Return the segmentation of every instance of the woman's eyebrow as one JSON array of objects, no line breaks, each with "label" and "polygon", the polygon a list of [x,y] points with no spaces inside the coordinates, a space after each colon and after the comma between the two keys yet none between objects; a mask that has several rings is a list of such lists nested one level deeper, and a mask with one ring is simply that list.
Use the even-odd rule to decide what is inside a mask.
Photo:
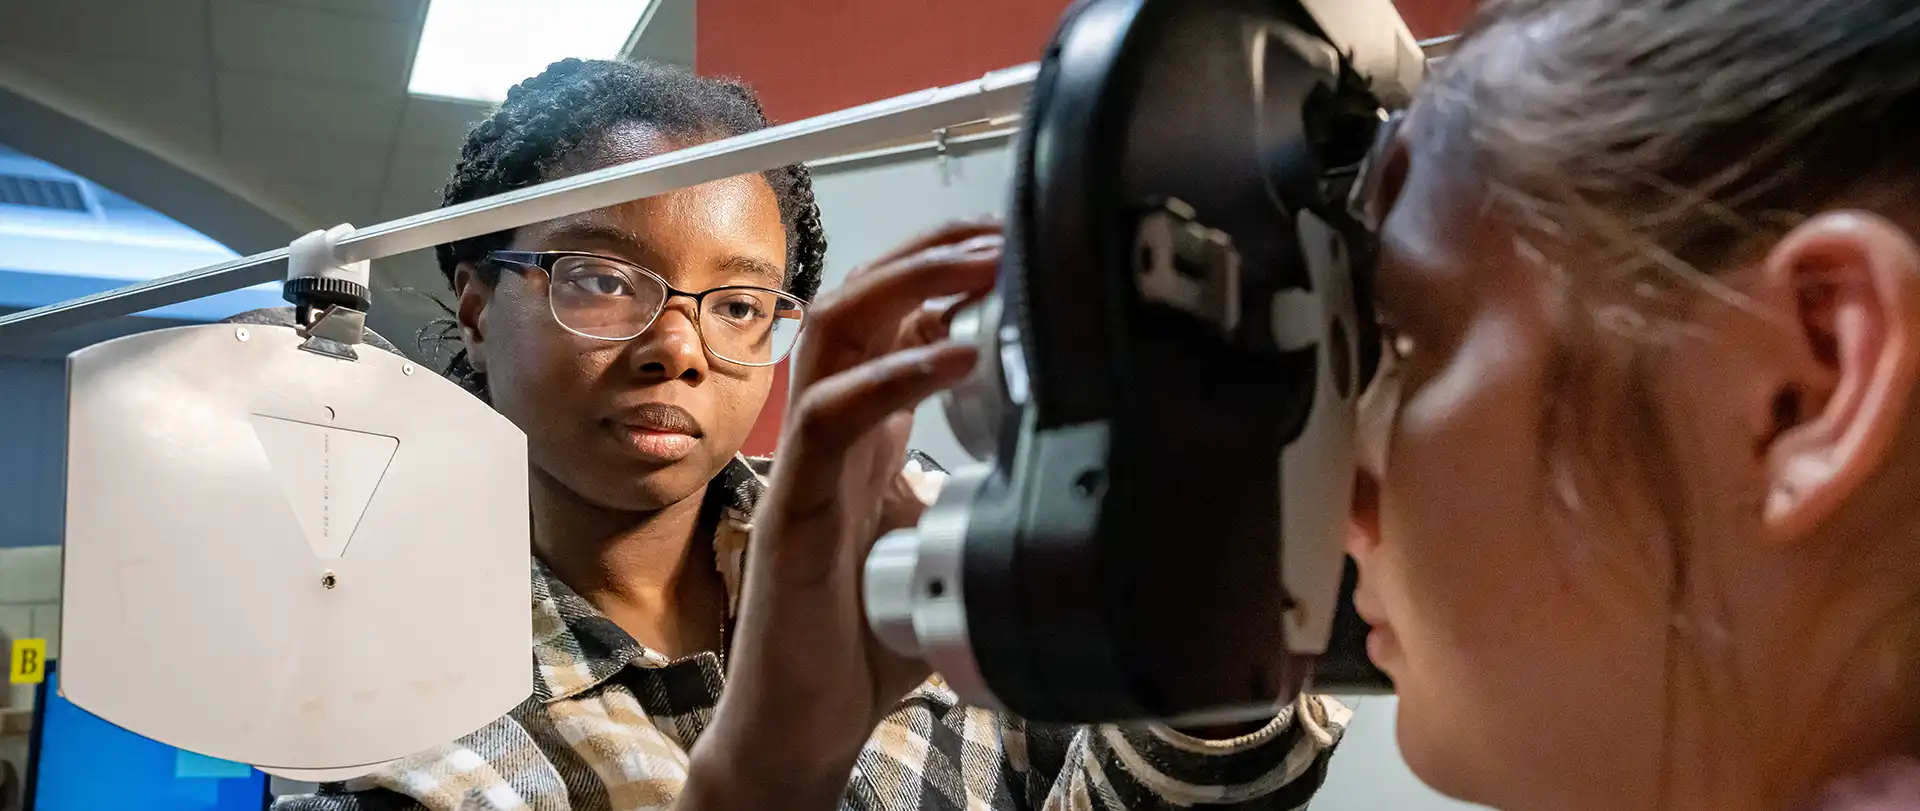
[{"label": "woman's eyebrow", "polygon": [[623,254],[628,258],[636,260],[648,253],[646,243],[631,231],[604,223],[589,221],[578,221],[562,224],[547,234],[547,239],[563,239],[592,242],[604,244]]},{"label": "woman's eyebrow", "polygon": [[[605,246],[624,259],[646,266],[645,258],[651,255],[646,242],[633,232],[610,224],[588,220],[566,223],[557,227],[546,235],[547,239],[561,239],[578,242],[589,242]],[[784,289],[785,275],[779,266],[760,258],[737,254],[722,259],[717,268],[723,275],[752,277],[754,281],[773,289]]]},{"label": "woman's eyebrow", "polygon": [[757,277],[765,286],[777,289],[783,288],[785,283],[784,273],[776,265],[759,258],[742,255],[735,255],[721,261],[720,270],[729,275],[739,274]]}]

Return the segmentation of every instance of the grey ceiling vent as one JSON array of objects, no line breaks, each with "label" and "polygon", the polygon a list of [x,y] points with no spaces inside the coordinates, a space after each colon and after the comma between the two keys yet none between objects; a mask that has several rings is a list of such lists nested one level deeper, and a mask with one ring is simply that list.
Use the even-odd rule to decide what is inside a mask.
[{"label": "grey ceiling vent", "polygon": [[72,180],[52,179],[0,173],[0,204],[85,213],[88,207],[80,184]]}]

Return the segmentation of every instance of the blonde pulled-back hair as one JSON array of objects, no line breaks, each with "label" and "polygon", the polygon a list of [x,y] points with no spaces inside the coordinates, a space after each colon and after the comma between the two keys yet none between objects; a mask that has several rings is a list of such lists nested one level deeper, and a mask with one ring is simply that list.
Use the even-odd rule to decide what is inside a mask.
[{"label": "blonde pulled-back hair", "polygon": [[1665,525],[1677,526],[1686,507],[1646,381],[1663,350],[1687,330],[1688,314],[1706,300],[1742,304],[1716,276],[1755,262],[1784,233],[1814,213],[1845,205],[1911,212],[1920,161],[1920,3],[1902,0],[1488,0],[1426,90],[1428,111],[1482,183],[1490,204],[1516,225],[1517,253],[1553,276],[1563,345],[1552,370],[1557,383],[1613,395],[1552,397],[1545,407],[1554,468],[1545,472],[1569,507],[1581,513],[1625,491],[1652,496]]},{"label": "blonde pulled-back hair", "polygon": [[[1548,436],[1544,480],[1565,509],[1559,519],[1587,525],[1597,515],[1633,513],[1662,536],[1642,550],[1576,550],[1583,555],[1635,554],[1673,620],[1667,663],[1670,685],[1693,679],[1712,620],[1687,614],[1695,558],[1688,517],[1698,514],[1681,461],[1684,441],[1663,416],[1654,370],[1692,331],[1703,306],[1746,307],[1728,275],[1753,266],[1791,229],[1822,211],[1865,208],[1912,230],[1920,213],[1920,4],[1912,0],[1489,0],[1424,92],[1429,127],[1476,180],[1490,210],[1515,227],[1515,255],[1546,274],[1559,336],[1541,419]],[[1920,488],[1920,449],[1891,464],[1857,507],[1860,514],[1896,515],[1898,525],[1877,528],[1887,543],[1834,550],[1836,565],[1882,577],[1920,576],[1911,494]],[[1709,698],[1716,711],[1742,711]]]}]

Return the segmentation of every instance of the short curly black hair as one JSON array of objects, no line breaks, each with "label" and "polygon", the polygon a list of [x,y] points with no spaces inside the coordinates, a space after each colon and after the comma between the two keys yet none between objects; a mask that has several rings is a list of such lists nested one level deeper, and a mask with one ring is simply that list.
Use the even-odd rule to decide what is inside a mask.
[{"label": "short curly black hair", "polygon": [[[500,109],[471,129],[442,197],[445,207],[556,179],[565,162],[594,147],[611,130],[623,124],[641,124],[671,138],[705,141],[761,130],[770,124],[755,92],[746,84],[730,79],[698,76],[682,68],[657,63],[566,59],[512,88]],[[808,169],[798,163],[763,173],[777,198],[788,237],[787,290],[804,299],[811,299],[821,283],[827,244]],[[512,242],[511,230],[436,246],[436,258],[450,285],[460,264],[469,264],[484,284],[496,283],[499,270],[482,259]],[[481,397],[487,397],[485,376],[473,368],[463,348],[452,357],[446,374]]]}]

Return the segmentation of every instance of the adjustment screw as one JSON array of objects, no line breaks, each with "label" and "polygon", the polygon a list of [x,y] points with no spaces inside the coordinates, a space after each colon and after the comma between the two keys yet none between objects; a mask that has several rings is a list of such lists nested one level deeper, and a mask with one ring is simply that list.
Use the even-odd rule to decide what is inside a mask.
[{"label": "adjustment screw", "polygon": [[333,572],[329,571],[324,574],[321,580],[323,587],[330,590],[337,586],[337,577]]},{"label": "adjustment screw", "polygon": [[1103,471],[1096,469],[1089,469],[1078,475],[1073,483],[1073,490],[1076,495],[1085,498],[1092,498],[1103,492],[1105,482]]}]

